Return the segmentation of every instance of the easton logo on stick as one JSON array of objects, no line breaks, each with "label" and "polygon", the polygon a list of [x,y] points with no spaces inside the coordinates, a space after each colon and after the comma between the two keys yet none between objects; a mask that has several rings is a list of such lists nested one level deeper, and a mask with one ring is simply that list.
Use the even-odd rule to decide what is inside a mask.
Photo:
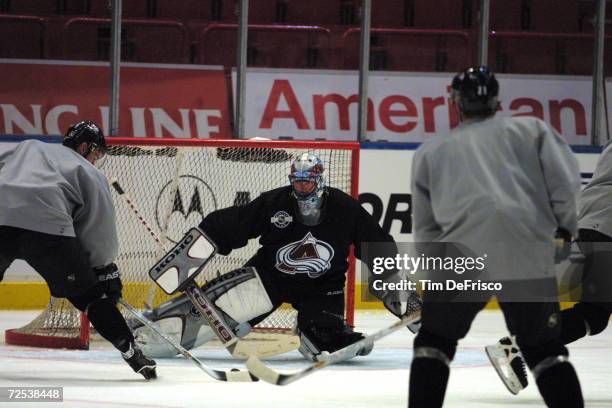
[{"label": "easton logo on stick", "polygon": [[305,273],[311,278],[319,277],[331,268],[331,260],[334,255],[334,251],[331,245],[324,241],[318,240],[309,231],[302,240],[291,243],[279,249],[276,255],[276,268],[280,271],[288,274]]}]

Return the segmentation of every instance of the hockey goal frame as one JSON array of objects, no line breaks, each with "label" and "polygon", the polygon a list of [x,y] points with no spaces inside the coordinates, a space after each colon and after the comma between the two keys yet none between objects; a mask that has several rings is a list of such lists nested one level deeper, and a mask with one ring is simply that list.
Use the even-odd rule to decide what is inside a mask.
[{"label": "hockey goal frame", "polygon": [[[248,140],[226,139],[198,139],[115,137],[106,137],[109,146],[119,146],[174,147],[190,147],[262,149],[301,149],[305,151],[321,149],[328,150],[338,149],[350,151],[351,162],[350,195],[358,200],[360,146],[358,142],[305,141],[285,140]],[[80,349],[88,349],[90,341],[90,325],[85,312],[79,315],[80,327],[78,336],[65,337],[56,335],[24,334],[12,328],[5,331],[5,340],[7,344],[21,345],[33,347]],[[346,276],[346,320],[349,325],[354,326],[355,288],[355,258],[353,248],[349,256],[349,266]],[[283,329],[264,329],[270,333],[283,332]],[[58,301],[69,303],[63,299]]]}]

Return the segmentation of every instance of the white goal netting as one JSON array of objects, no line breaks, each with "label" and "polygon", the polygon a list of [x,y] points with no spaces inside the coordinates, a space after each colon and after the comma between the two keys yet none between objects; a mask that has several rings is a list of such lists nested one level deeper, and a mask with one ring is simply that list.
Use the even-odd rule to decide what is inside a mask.
[{"label": "white goal netting", "polygon": [[[356,193],[356,170],[358,166],[358,145],[353,143],[192,140],[108,139],[113,141],[108,153],[101,161],[99,166],[109,179],[116,178],[143,217],[168,248],[172,247],[187,230],[196,225],[211,211],[233,205],[245,204],[265,191],[289,184],[287,177],[291,162],[299,153],[312,152],[320,156],[326,166],[325,175],[327,184],[349,193]],[[137,308],[154,307],[169,299],[148,277],[148,271],[164,252],[121,197],[113,191],[120,246],[120,253],[116,262],[122,274],[124,299]],[[40,316],[24,327],[7,331],[7,342],[33,345],[45,338],[53,339],[52,343],[62,342],[57,338],[70,339],[64,347],[86,347],[83,343],[85,335],[81,315],[65,301],[52,299]],[[197,279],[200,283],[241,266],[257,252],[258,240],[251,240],[246,247],[234,251],[228,256],[216,256]],[[258,325],[256,329],[283,333],[293,327],[295,313],[289,306],[283,306]],[[352,323],[352,300],[347,305],[347,319]],[[346,289],[352,299],[352,286]],[[48,347],[54,346],[46,343],[40,345]]]}]

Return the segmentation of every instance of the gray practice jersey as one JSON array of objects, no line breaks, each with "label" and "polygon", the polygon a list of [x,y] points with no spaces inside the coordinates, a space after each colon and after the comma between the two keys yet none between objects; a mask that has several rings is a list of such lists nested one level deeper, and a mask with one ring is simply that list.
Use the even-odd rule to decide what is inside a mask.
[{"label": "gray practice jersey", "polygon": [[553,274],[554,246],[553,242],[555,230],[561,227],[575,235],[577,227],[575,198],[580,186],[580,178],[577,161],[566,142],[543,121],[530,117],[511,118],[493,117],[462,124],[447,137],[432,139],[421,146],[415,154],[412,171],[413,217],[415,240],[419,242],[453,242],[465,245],[478,256],[487,255],[486,265],[491,277],[498,279],[506,278],[517,279]]},{"label": "gray practice jersey", "polygon": [[597,166],[592,179],[581,193],[578,206],[579,228],[596,230],[603,234],[612,237],[612,141],[609,141],[598,160]]},{"label": "gray practice jersey", "polygon": [[14,150],[0,154],[0,225],[10,226],[55,235],[78,237],[81,243],[89,254],[92,267],[108,265],[116,259],[118,248],[115,214],[108,183],[104,175],[94,166],[72,149],[60,145],[33,140],[21,142]]}]

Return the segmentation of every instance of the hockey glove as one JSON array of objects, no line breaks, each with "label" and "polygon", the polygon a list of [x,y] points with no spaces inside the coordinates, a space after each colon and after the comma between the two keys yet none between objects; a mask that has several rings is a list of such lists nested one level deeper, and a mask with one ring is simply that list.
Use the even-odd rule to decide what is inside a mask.
[{"label": "hockey glove", "polygon": [[116,264],[112,263],[102,267],[93,268],[98,278],[99,283],[102,287],[106,295],[110,298],[116,300],[120,299],[122,296],[122,288],[123,286],[120,277],[120,273]]},{"label": "hockey glove", "polygon": [[562,262],[570,256],[571,248],[571,235],[566,229],[558,228],[555,234],[555,263],[557,264]]},{"label": "hockey glove", "polygon": [[[400,319],[405,316],[409,316],[418,312],[420,312],[422,305],[422,301],[417,292],[413,291],[407,294],[407,300],[400,299],[400,297],[404,297],[405,293],[398,294],[398,292],[390,291],[383,296],[382,300],[384,305],[389,311]],[[418,321],[407,326],[412,333],[417,333],[420,328],[421,324],[420,319]]]}]

